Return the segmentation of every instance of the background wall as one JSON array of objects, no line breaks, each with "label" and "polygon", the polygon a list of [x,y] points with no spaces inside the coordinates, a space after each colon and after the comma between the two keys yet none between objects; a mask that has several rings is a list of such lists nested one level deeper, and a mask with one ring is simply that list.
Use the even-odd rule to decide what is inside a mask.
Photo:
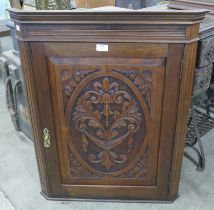
[{"label": "background wall", "polygon": [[9,0],[0,0],[0,20],[3,20],[8,18],[8,13],[5,9],[9,7]]}]

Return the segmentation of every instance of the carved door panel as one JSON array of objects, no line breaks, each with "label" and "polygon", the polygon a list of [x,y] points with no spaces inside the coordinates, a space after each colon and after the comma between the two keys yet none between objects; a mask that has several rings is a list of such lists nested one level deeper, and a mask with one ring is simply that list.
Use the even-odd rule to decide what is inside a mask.
[{"label": "carved door panel", "polygon": [[[164,83],[166,75],[166,58],[168,51],[167,45],[137,44],[109,44],[109,52],[96,52],[95,43],[75,44],[61,44],[47,43],[39,52],[47,54],[44,63],[47,74],[47,83],[50,93],[51,115],[45,112],[43,117],[50,122],[53,117],[53,124],[51,132],[55,137],[56,151],[52,151],[47,156],[57,156],[58,163],[48,163],[53,170],[59,170],[58,179],[60,183],[60,194],[76,197],[82,197],[111,198],[114,191],[114,198],[124,197],[130,187],[135,189],[137,194],[132,198],[156,196],[164,185],[163,196],[167,194],[167,184],[170,165],[160,166],[165,164],[159,157],[161,153],[165,152],[166,164],[171,152],[166,140],[163,144],[167,151],[160,151],[160,142],[164,92]],[[158,177],[166,177],[163,181]],[[53,172],[48,176],[54,176]],[[129,49],[128,52],[122,49]]]},{"label": "carved door panel", "polygon": [[[133,60],[137,63],[130,65],[127,70],[127,65],[131,63],[124,59],[90,58],[90,64],[87,58],[79,58],[77,62],[75,59],[69,59],[72,65],[58,65],[56,60],[50,58],[49,65],[51,76],[55,78],[58,90],[56,90],[58,98],[57,101],[62,109],[56,111],[59,115],[61,125],[67,131],[62,133],[65,147],[60,149],[63,161],[67,163],[67,168],[63,177],[64,183],[84,184],[87,179],[87,183],[98,184],[118,184],[120,179],[125,184],[154,183],[154,179],[148,166],[152,164],[152,158],[157,159],[157,143],[154,139],[158,138],[156,128],[152,128],[152,123],[156,124],[160,117],[156,105],[161,106],[159,98],[151,98],[152,94],[152,83],[161,83],[153,96],[162,95],[164,72],[160,62],[156,67],[144,68],[142,59]],[[151,111],[158,114],[155,119],[151,119]],[[60,61],[67,64],[66,59]],[[157,74],[161,75],[157,82]],[[101,64],[106,62],[110,64]],[[148,152],[153,155],[149,156]]]}]

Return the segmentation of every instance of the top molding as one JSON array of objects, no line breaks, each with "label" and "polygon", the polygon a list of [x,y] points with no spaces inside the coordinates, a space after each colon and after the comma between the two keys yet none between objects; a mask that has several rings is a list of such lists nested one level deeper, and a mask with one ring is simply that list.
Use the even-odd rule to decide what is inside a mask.
[{"label": "top molding", "polygon": [[164,24],[184,24],[189,25],[202,22],[205,15],[208,11],[203,9],[193,10],[178,11],[178,10],[145,11],[141,10],[131,11],[99,11],[69,10],[36,10],[34,11],[20,10],[12,8],[8,9],[11,18],[14,22],[21,23],[38,23],[42,24],[46,23],[50,24],[63,23],[67,23],[80,24],[84,23],[109,24],[109,23],[114,24]]},{"label": "top molding", "polygon": [[190,43],[198,40],[199,25],[203,20],[208,10],[189,10],[181,11],[175,10],[145,11],[141,10],[133,11],[89,11],[77,10],[69,11],[65,10],[57,11],[46,11],[42,10],[33,11],[29,11],[13,9],[9,9],[11,20],[15,22],[17,33],[17,38],[22,41],[61,41],[84,42],[142,42],[165,43]]}]

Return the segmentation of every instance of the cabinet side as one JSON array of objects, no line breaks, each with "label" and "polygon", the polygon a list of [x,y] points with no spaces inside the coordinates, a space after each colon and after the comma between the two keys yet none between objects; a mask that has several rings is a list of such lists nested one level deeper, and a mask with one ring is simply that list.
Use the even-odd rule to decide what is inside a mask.
[{"label": "cabinet side", "polygon": [[34,142],[36,158],[37,158],[37,164],[39,171],[40,181],[42,189],[42,191],[48,194],[50,192],[50,188],[48,182],[48,180],[47,171],[44,159],[44,153],[43,148],[41,148],[38,141],[39,139],[38,132],[39,134],[39,127],[38,110],[36,105],[35,107],[36,101],[36,97],[34,85],[34,81],[32,76],[32,70],[31,53],[29,45],[29,43],[20,41],[19,43],[20,49],[22,68],[23,66],[23,72],[28,100],[29,100],[29,106],[30,118],[33,131]]},{"label": "cabinet side", "polygon": [[[181,62],[180,79],[181,77],[180,85],[180,89],[178,109],[177,122],[176,124],[175,137],[172,162],[171,174],[169,182],[169,197],[172,199],[177,197],[177,193],[179,188],[179,183],[181,174],[182,164],[183,158],[178,157],[183,157],[187,127],[188,116],[191,100],[193,85],[194,71],[195,69],[196,57],[198,42],[192,42],[194,43],[184,45],[183,58]],[[195,34],[195,31],[199,31],[199,25],[196,24],[187,30],[187,36],[191,31]]]}]

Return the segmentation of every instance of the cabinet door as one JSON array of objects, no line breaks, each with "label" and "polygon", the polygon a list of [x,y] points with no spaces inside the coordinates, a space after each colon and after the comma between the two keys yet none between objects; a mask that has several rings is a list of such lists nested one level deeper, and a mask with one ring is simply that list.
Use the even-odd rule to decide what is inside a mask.
[{"label": "cabinet door", "polygon": [[[168,181],[172,151],[173,133],[176,117],[179,67],[179,62],[174,62],[167,59],[168,54],[179,58],[180,54],[175,51],[181,48],[175,45],[170,51],[167,44],[112,43],[108,44],[108,49],[104,46],[105,51],[96,50],[96,43],[31,43],[35,71],[35,86],[37,90],[40,115],[41,134],[48,131],[52,140],[49,148],[44,149],[48,180],[50,188],[49,196],[56,197],[64,197],[122,199],[126,198],[135,199],[166,199],[168,191]],[[173,69],[168,68],[173,63]],[[171,102],[167,101],[170,97]]]}]

